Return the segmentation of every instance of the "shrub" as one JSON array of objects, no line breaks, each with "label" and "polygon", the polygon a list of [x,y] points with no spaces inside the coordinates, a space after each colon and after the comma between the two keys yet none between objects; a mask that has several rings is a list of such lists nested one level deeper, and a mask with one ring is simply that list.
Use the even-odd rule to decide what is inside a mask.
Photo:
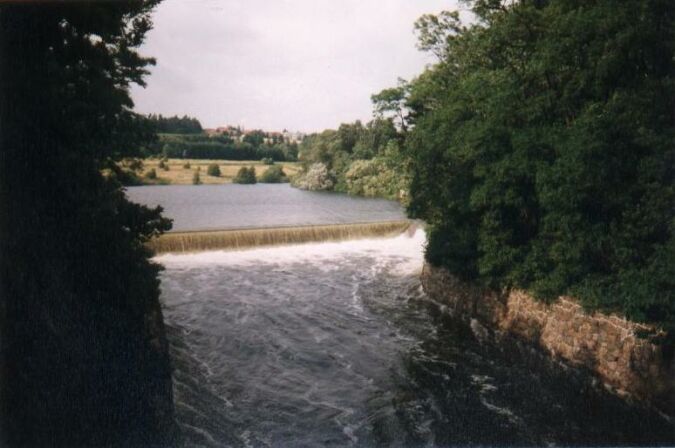
[{"label": "shrub", "polygon": [[243,167],[239,169],[237,175],[233,179],[233,183],[244,184],[254,184],[257,182],[255,168],[253,167]]},{"label": "shrub", "polygon": [[288,182],[288,179],[283,170],[281,166],[275,165],[270,167],[261,175],[260,180],[261,183],[277,183]]},{"label": "shrub", "polygon": [[144,184],[142,180],[137,172],[126,167],[113,164],[110,171],[110,175],[116,178],[122,185],[127,186],[139,186]]},{"label": "shrub", "polygon": [[293,185],[301,189],[310,190],[331,190],[335,184],[334,177],[330,174],[326,165],[320,162],[312,164],[306,172],[299,176],[293,179]]},{"label": "shrub", "polygon": [[269,157],[265,157],[261,159],[261,162],[266,165],[273,165],[274,163],[274,159]]},{"label": "shrub", "polygon": [[194,185],[198,185],[202,183],[201,180],[199,171],[196,171],[193,173],[192,182]]},{"label": "shrub", "polygon": [[401,174],[401,170],[394,167],[388,166],[387,161],[380,157],[369,160],[356,160],[352,162],[349,168],[344,175],[344,191],[352,195],[379,197],[402,200],[407,189],[407,176]]},{"label": "shrub", "polygon": [[207,168],[207,175],[215,177],[219,177],[221,176],[221,172],[219,166],[216,164],[209,164]]},{"label": "shrub", "polygon": [[191,169],[191,165],[190,162],[186,162],[183,166],[184,169]]},{"label": "shrub", "polygon": [[152,167],[145,175],[145,177],[148,179],[153,179],[153,180],[157,178],[157,174],[155,169],[153,168]]}]

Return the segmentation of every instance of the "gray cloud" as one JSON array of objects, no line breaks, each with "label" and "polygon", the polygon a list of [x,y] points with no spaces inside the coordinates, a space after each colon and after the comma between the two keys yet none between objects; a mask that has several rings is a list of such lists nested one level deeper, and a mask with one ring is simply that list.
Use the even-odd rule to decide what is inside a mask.
[{"label": "gray cloud", "polygon": [[276,0],[165,0],[154,14],[154,27],[141,50],[142,54],[156,57],[158,62],[147,80],[147,89],[133,87],[132,96],[139,112],[197,116],[207,128],[228,124],[240,124],[247,128],[280,129],[315,131],[357,119],[366,120],[371,118],[370,94],[395,84],[398,77],[410,78],[419,73],[432,58],[416,50],[412,24],[421,14],[456,8],[456,0]]}]

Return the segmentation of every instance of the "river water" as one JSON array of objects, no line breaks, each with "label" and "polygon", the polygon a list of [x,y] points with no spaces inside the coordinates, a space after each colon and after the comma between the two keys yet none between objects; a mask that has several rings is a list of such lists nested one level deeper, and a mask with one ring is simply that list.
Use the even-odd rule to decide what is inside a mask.
[{"label": "river water", "polygon": [[243,228],[250,227],[270,227],[388,221],[406,219],[403,209],[397,202],[380,199],[356,197],[327,192],[310,192],[293,188],[288,184],[264,184],[248,185],[227,184],[223,185],[180,185],[127,187],[127,194],[132,201],[151,206],[161,205],[165,210],[164,215],[174,220],[173,231]]},{"label": "river water", "polygon": [[161,277],[162,298],[174,366],[174,387],[178,421],[188,446],[218,447],[223,446],[355,446],[544,445],[675,444],[675,428],[651,412],[627,404],[595,388],[582,376],[562,371],[535,355],[525,356],[519,351],[482,345],[423,296],[418,277],[422,264],[424,234],[420,231],[392,238],[180,255],[169,254],[156,257],[166,268]]}]

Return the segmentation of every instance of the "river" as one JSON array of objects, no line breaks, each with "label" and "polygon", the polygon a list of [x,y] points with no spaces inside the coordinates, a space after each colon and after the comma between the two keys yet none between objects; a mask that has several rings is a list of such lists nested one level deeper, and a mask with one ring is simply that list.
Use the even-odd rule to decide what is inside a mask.
[{"label": "river", "polygon": [[165,215],[174,220],[173,231],[222,229],[255,227],[272,227],[390,221],[405,219],[403,208],[396,202],[380,199],[355,197],[328,192],[310,192],[293,188],[288,184],[264,184],[248,185],[227,184],[223,185],[183,185],[128,187],[127,194],[132,201],[152,206],[161,205],[165,210]]},{"label": "river", "polygon": [[[369,446],[546,445],[672,445],[675,441],[675,428],[653,412],[628,404],[593,385],[587,377],[553,364],[533,352],[480,344],[469,331],[451,321],[442,308],[427,301],[418,279],[423,261],[424,233],[420,230],[392,238],[186,254],[166,254],[155,258],[166,268],[161,275],[161,294],[174,368],[174,388],[177,417],[187,446],[221,447],[314,446]],[[331,200],[339,195],[320,195]]]},{"label": "river", "polygon": [[595,390],[576,376],[507,351],[480,345],[474,338],[454,326],[437,307],[425,300],[418,278],[422,262],[423,232],[388,239],[300,245],[233,252],[214,252],[186,255],[165,255],[157,258],[166,268],[162,275],[162,293],[174,367],[177,416],[189,446],[371,446],[530,445],[673,444],[675,432],[667,423],[649,412],[628,406],[615,397]]}]

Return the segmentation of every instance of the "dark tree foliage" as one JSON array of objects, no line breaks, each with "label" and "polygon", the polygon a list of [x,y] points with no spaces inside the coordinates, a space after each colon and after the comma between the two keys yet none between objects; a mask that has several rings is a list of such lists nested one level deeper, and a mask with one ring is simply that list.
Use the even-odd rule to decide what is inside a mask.
[{"label": "dark tree foliage", "polygon": [[162,153],[165,157],[172,158],[203,159],[234,160],[259,160],[263,158],[270,158],[276,161],[283,161],[288,160],[280,145],[274,146],[263,145],[255,147],[248,143],[222,143],[209,138],[199,141],[184,141],[165,143]]},{"label": "dark tree foliage", "polygon": [[454,13],[423,17],[417,24],[421,47],[437,55],[440,61],[411,83],[407,103],[414,128],[406,141],[413,171],[410,212],[430,223],[427,257],[433,263],[444,265],[465,279],[476,280],[493,287],[524,287],[545,300],[564,293],[574,295],[590,308],[618,311],[635,320],[657,323],[675,334],[675,3],[669,0],[529,0],[513,1],[485,0],[471,2],[478,22],[465,28]]},{"label": "dark tree foliage", "polygon": [[147,118],[154,127],[156,131],[160,133],[183,134],[201,134],[203,130],[201,124],[198,119],[186,115],[182,117],[175,116],[169,117],[164,117],[161,115],[150,114]]},{"label": "dark tree foliage", "polygon": [[243,142],[247,143],[255,147],[261,146],[265,142],[266,134],[263,130],[254,130],[247,133],[243,138]]},{"label": "dark tree foliage", "polygon": [[135,51],[152,25],[148,15],[159,0],[104,2],[34,2],[0,5],[0,304],[1,346],[0,375],[1,446],[119,446],[168,444],[173,434],[170,367],[158,298],[158,266],[150,262],[143,242],[171,226],[158,209],[151,209],[129,202],[116,179],[101,177],[101,169],[124,156],[132,156],[154,138],[146,120],[133,113],[128,88],[130,83],[142,84],[147,65],[154,61],[139,56]]},{"label": "dark tree foliage", "polygon": [[219,177],[221,176],[221,172],[218,164],[212,163],[214,164],[209,164],[207,168],[207,175],[215,177]]}]

